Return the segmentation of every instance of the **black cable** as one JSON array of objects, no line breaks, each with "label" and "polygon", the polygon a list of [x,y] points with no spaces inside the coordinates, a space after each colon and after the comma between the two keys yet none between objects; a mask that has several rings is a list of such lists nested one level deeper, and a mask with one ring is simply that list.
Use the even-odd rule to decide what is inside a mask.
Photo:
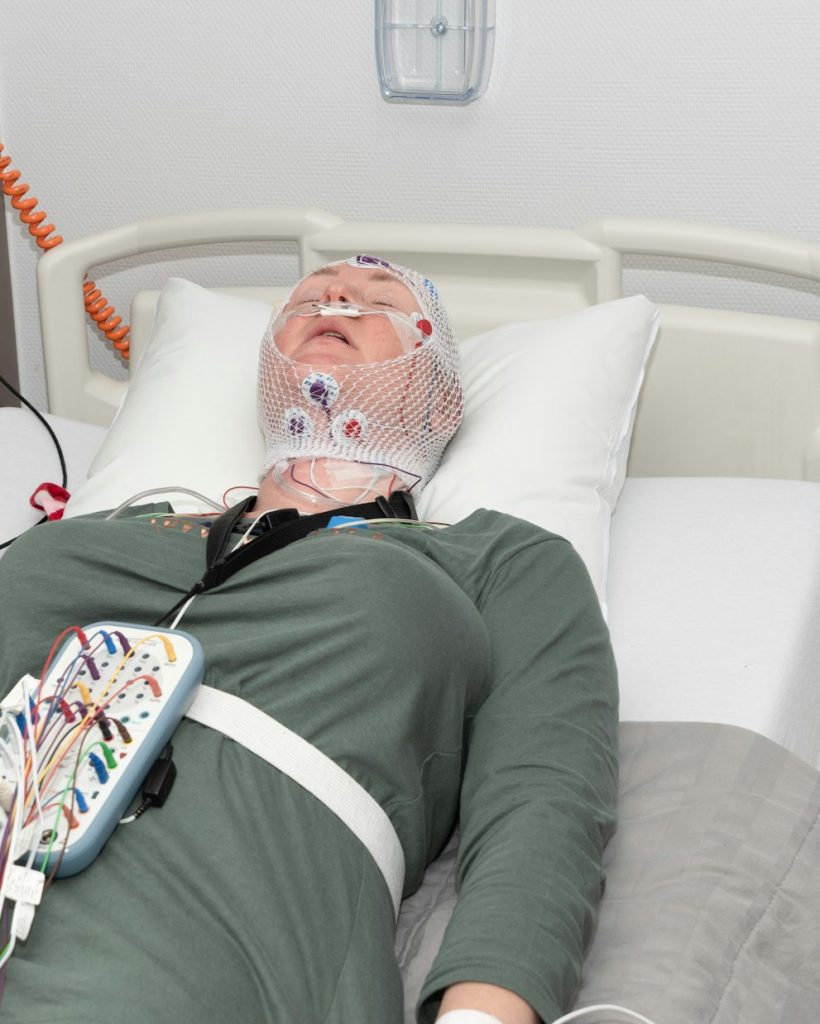
[{"label": "black cable", "polygon": [[[12,385],[0,374],[0,382],[41,421],[49,433],[55,445],[60,463],[62,476],[62,486],[65,490],[67,482],[67,469],[64,454],[55,433],[49,424],[39,411]],[[0,543],[0,551],[13,543],[21,535],[19,535]],[[47,521],[49,517],[45,515],[34,525],[39,525]]]},{"label": "black cable", "polygon": [[154,623],[154,627],[160,627],[196,595],[219,586],[241,569],[305,536],[312,531],[325,528],[330,520],[336,516],[353,516],[365,520],[381,518],[407,518],[418,520],[414,501],[409,492],[395,491],[389,497],[378,496],[374,502],[346,506],[308,515],[300,515],[295,508],[271,510],[259,518],[258,523],[265,525],[262,534],[249,544],[235,547],[229,551],[232,532],[242,517],[251,510],[256,500],[255,495],[247,498],[228,509],[215,519],[208,534],[205,573],[175,604]]},{"label": "black cable", "polygon": [[148,772],[142,786],[142,802],[133,813],[120,820],[118,824],[128,824],[140,817],[148,808],[154,806],[159,807],[163,806],[172,788],[177,775],[177,771],[173,758],[173,746],[169,741],[163,749]]}]

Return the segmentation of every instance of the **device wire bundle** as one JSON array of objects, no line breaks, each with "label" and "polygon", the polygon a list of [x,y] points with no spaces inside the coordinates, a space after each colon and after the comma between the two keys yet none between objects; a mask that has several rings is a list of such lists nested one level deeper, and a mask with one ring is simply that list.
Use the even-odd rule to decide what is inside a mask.
[{"label": "device wire bundle", "polygon": [[[143,679],[157,697],[160,686],[152,676],[124,671],[141,647],[155,638],[162,641],[171,660],[175,658],[168,639],[155,632],[132,643],[120,630],[99,630],[88,637],[78,626],[65,629],[54,641],[39,679],[25,675],[0,706],[0,939],[0,1000],[2,996],[6,965],[18,939],[26,939],[36,905],[57,874],[72,829],[79,825],[75,814],[89,811],[88,798],[77,785],[79,769],[88,761],[101,786],[119,764],[109,744],[116,731],[125,745],[133,740],[124,723],[108,713],[113,701],[131,685]],[[43,686],[61,643],[73,633],[79,642],[79,650],[46,693]],[[94,658],[102,653],[115,663],[93,697],[82,677],[101,678]],[[57,848],[58,826],[63,818],[68,825],[61,848]],[[38,847],[46,847],[35,870],[34,862]]]},{"label": "device wire bundle", "polygon": [[[17,938],[27,931],[24,920],[28,915],[26,905],[21,901],[16,902],[13,912],[8,911],[6,875],[9,864],[17,854],[22,855],[27,845],[22,814],[14,810],[19,793],[26,791],[27,763],[32,763],[34,770],[31,796],[36,812],[35,828],[42,826],[44,818],[38,779],[36,748],[26,740],[26,733],[21,733],[13,716],[4,709],[0,709],[0,767],[6,777],[0,804],[4,816],[0,849],[0,927],[0,999],[5,981],[5,966],[14,949]],[[26,870],[31,870],[34,857],[34,845],[29,845],[25,866]],[[25,710],[27,728],[31,722],[30,707],[26,701]],[[13,785],[8,782],[7,765],[14,780]]]}]

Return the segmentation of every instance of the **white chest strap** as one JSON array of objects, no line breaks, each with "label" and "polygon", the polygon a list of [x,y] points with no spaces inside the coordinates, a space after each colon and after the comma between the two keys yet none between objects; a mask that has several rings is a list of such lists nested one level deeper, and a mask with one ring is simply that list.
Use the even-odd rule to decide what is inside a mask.
[{"label": "white chest strap", "polygon": [[368,849],[386,881],[397,918],[404,883],[405,867],[403,851],[390,819],[375,799],[354,779],[328,756],[276,720],[237,696],[203,685],[199,689],[186,717],[222,733],[245,747],[287,775],[321,801],[340,818]]}]

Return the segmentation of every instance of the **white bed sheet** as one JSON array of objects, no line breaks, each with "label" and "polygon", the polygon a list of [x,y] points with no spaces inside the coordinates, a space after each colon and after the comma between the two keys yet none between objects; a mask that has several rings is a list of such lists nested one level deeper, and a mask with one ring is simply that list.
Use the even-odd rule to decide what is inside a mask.
[{"label": "white bed sheet", "polygon": [[[815,766],[820,765],[820,483],[719,478],[628,478],[613,518],[608,591],[610,627],[620,675],[622,720],[715,721],[742,726],[772,739]],[[28,495],[44,480],[59,481],[59,466],[48,433],[26,409],[0,409],[0,541],[35,523],[40,515],[28,506]],[[51,415],[47,417],[63,443],[69,471],[69,490],[82,481],[106,430]]]},{"label": "white bed sheet", "polygon": [[[29,497],[38,485],[46,481],[61,483],[61,471],[58,457],[52,440],[43,426],[28,409],[4,407],[0,409],[0,542],[15,536],[39,520],[43,514],[29,505]],[[86,478],[90,464],[105,435],[106,428],[50,415],[45,416],[59,438],[64,451],[68,472],[68,491],[77,486]]]},{"label": "white bed sheet", "polygon": [[820,759],[820,484],[800,481],[721,478],[629,478],[613,517],[608,589],[611,633],[621,676],[621,719],[721,722],[742,726],[767,736],[818,768]]}]

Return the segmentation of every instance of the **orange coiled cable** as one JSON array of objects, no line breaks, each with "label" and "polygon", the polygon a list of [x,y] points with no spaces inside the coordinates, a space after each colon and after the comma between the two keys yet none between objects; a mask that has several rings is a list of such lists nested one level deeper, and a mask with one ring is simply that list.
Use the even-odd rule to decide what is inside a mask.
[{"label": "orange coiled cable", "polygon": [[[26,225],[30,234],[35,240],[38,247],[45,251],[52,249],[63,242],[63,236],[53,234],[56,226],[51,223],[43,224],[48,215],[42,210],[37,210],[38,199],[34,196],[25,197],[29,190],[28,183],[18,183],[21,173],[18,169],[10,168],[11,158],[2,155],[4,147],[0,142],[0,180],[4,194],[10,197],[12,208],[16,210],[22,223]],[[129,324],[122,324],[122,320],[96,285],[86,277],[83,287],[85,311],[125,360],[129,360],[130,348],[128,336],[130,329]]]},{"label": "orange coiled cable", "polygon": [[[30,235],[35,238],[37,245],[44,250],[48,250],[60,244],[63,240],[62,236],[47,237],[56,229],[53,224],[42,224],[47,215],[43,210],[35,211],[38,201],[36,197],[24,198],[30,187],[26,183],[16,184],[22,173],[16,169],[7,170],[11,162],[9,157],[0,155],[0,182],[2,180],[4,193],[11,198],[11,205],[19,214],[20,219],[28,228]],[[4,147],[0,142],[0,154]]]},{"label": "orange coiled cable", "polygon": [[122,324],[122,320],[94,282],[86,277],[83,287],[85,308],[88,315],[111,342],[114,348],[118,350],[124,360],[128,360],[130,356],[130,345],[128,337],[130,329],[128,324]]}]

